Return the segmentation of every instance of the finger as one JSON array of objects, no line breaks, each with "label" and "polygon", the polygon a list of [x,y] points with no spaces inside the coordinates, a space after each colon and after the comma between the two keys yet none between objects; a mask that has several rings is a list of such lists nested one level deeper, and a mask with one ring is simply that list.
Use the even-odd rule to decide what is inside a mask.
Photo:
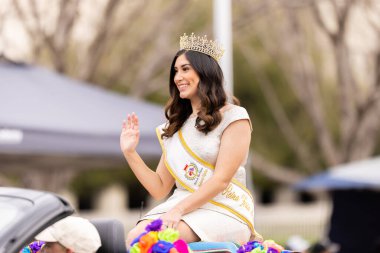
[{"label": "finger", "polygon": [[136,123],[135,119],[133,122],[133,128],[134,130],[138,130],[139,128],[138,123]]},{"label": "finger", "polygon": [[132,114],[133,126],[133,127],[135,130],[138,129],[139,126],[138,119],[137,115],[134,113]]},{"label": "finger", "polygon": [[122,123],[122,129],[123,131],[126,130],[126,120],[124,119]]},{"label": "finger", "polygon": [[130,129],[131,127],[131,122],[132,120],[130,114],[128,114],[127,117],[127,129]]},{"label": "finger", "polygon": [[136,130],[136,138],[139,138],[139,134],[140,134],[139,130]]},{"label": "finger", "polygon": [[136,114],[135,117],[135,124],[138,129],[139,127],[139,120]]}]

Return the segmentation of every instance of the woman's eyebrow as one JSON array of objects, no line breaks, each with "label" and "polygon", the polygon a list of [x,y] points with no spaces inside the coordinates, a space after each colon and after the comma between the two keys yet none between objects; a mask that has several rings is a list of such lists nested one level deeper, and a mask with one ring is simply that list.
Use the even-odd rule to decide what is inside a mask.
[{"label": "woman's eyebrow", "polygon": [[[188,63],[186,63],[180,66],[182,68],[188,65],[190,66],[192,64]],[[174,68],[175,69],[177,69],[176,65]]]},{"label": "woman's eyebrow", "polygon": [[188,63],[181,65],[181,67],[184,67],[188,65],[190,66],[190,64]]}]

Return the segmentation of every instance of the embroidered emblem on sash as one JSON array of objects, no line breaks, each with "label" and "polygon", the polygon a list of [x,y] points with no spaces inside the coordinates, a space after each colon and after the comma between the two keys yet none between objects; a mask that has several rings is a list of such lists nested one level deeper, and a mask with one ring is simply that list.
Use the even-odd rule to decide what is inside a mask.
[{"label": "embroidered emblem on sash", "polygon": [[188,163],[190,164],[186,164],[186,166],[184,168],[185,173],[185,177],[190,180],[193,180],[198,177],[199,171],[198,167],[193,163]]}]

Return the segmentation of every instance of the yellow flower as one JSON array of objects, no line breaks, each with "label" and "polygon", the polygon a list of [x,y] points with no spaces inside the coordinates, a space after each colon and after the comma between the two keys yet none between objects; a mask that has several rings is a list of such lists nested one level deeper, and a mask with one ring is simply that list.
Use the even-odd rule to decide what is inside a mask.
[{"label": "yellow flower", "polygon": [[139,243],[136,243],[131,247],[129,252],[132,253],[140,253]]},{"label": "yellow flower", "polygon": [[166,241],[172,243],[177,240],[178,240],[179,236],[179,232],[178,231],[171,228],[169,228],[162,231],[158,232],[158,239],[164,241]]}]

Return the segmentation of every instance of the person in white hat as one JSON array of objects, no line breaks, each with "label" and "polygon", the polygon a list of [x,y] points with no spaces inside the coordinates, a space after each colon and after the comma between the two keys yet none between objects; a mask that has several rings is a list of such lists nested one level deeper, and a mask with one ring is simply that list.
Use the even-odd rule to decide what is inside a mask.
[{"label": "person in white hat", "polygon": [[69,216],[57,222],[51,226],[47,228],[35,237],[38,240],[46,242],[41,251],[41,252],[46,253],[95,253],[101,245],[101,240],[98,232],[94,225],[86,219],[78,217]]}]

